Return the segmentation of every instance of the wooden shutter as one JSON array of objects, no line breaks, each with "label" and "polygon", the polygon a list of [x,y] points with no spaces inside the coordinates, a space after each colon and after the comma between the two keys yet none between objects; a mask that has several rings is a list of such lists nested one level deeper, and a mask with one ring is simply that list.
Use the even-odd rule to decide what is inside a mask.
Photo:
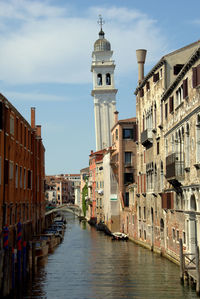
[{"label": "wooden shutter", "polygon": [[154,83],[158,81],[159,79],[159,73],[154,73],[153,77],[153,81]]},{"label": "wooden shutter", "polygon": [[174,109],[174,100],[173,95],[171,98],[170,96],[169,103],[169,112],[172,113]]},{"label": "wooden shutter", "polygon": [[166,193],[162,193],[161,198],[162,196],[162,209],[167,209],[167,194]]},{"label": "wooden shutter", "polygon": [[197,87],[200,83],[200,63],[197,67]]},{"label": "wooden shutter", "polygon": [[197,85],[197,68],[195,67],[193,68],[192,69],[192,73],[193,71],[192,78],[193,87],[194,89]]},{"label": "wooden shutter", "polygon": [[143,189],[142,180],[142,175],[140,176],[141,182],[141,193],[143,193]]},{"label": "wooden shutter", "polygon": [[143,87],[140,91],[140,97],[143,97],[144,95],[144,91]]},{"label": "wooden shutter", "polygon": [[188,95],[188,79],[187,77],[184,81],[183,79],[183,98],[185,99]]},{"label": "wooden shutter", "polygon": [[173,198],[173,193],[172,192],[168,192],[167,194],[166,192],[167,198],[167,209],[173,209],[174,204],[172,203],[174,203]]},{"label": "wooden shutter", "polygon": [[140,185],[139,187],[140,184],[139,177],[138,175],[138,180],[137,193],[140,193]]}]

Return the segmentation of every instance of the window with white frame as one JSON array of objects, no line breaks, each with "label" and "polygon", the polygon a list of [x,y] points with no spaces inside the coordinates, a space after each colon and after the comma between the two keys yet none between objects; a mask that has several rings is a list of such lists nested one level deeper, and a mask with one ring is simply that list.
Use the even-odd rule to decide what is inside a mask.
[{"label": "window with white frame", "polygon": [[130,164],[131,164],[131,162],[132,152],[125,152],[125,165]]}]

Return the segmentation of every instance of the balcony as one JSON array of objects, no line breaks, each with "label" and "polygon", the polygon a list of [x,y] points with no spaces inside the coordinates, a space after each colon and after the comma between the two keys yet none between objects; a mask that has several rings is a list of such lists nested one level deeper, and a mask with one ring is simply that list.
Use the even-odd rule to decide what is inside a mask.
[{"label": "balcony", "polygon": [[142,145],[146,147],[147,146],[151,145],[153,142],[152,131],[151,129],[148,129],[144,130],[141,134],[141,141]]},{"label": "balcony", "polygon": [[166,158],[166,178],[169,180],[175,178],[180,179],[184,178],[184,159],[182,158],[181,157],[180,153],[175,153],[168,155]]},{"label": "balcony", "polygon": [[181,184],[180,181],[184,179],[184,161],[183,154],[177,153],[172,153],[166,157],[166,178],[176,189],[180,189]]}]

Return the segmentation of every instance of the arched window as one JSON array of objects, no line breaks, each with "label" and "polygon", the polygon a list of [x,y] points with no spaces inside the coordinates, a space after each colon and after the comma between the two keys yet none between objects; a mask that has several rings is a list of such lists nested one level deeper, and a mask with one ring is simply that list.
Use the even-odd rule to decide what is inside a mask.
[{"label": "arched window", "polygon": [[111,77],[109,73],[107,73],[106,76],[106,85],[111,85]]},{"label": "arched window", "polygon": [[102,74],[98,74],[97,77],[97,83],[100,87],[102,84]]},{"label": "arched window", "polygon": [[186,151],[186,157],[185,161],[186,163],[186,167],[190,167],[190,132],[189,123],[187,123],[186,126],[186,148],[185,153]]}]

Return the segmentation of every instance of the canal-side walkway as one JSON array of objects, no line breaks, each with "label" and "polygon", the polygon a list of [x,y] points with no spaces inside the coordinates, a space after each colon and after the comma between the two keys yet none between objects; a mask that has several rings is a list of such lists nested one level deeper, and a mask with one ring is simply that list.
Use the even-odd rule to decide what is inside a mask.
[{"label": "canal-side walkway", "polygon": [[122,242],[112,241],[111,238],[96,230],[85,223],[81,223],[71,214],[67,214],[67,220],[68,222],[63,242],[56,248],[54,253],[48,256],[48,259],[38,269],[37,275],[31,284],[27,285],[22,298],[25,299],[37,298],[62,299],[107,299],[111,298],[116,299],[124,298],[159,299],[171,298],[169,299],[197,298],[195,290],[180,284],[179,273],[179,267],[166,259],[131,242]]}]

